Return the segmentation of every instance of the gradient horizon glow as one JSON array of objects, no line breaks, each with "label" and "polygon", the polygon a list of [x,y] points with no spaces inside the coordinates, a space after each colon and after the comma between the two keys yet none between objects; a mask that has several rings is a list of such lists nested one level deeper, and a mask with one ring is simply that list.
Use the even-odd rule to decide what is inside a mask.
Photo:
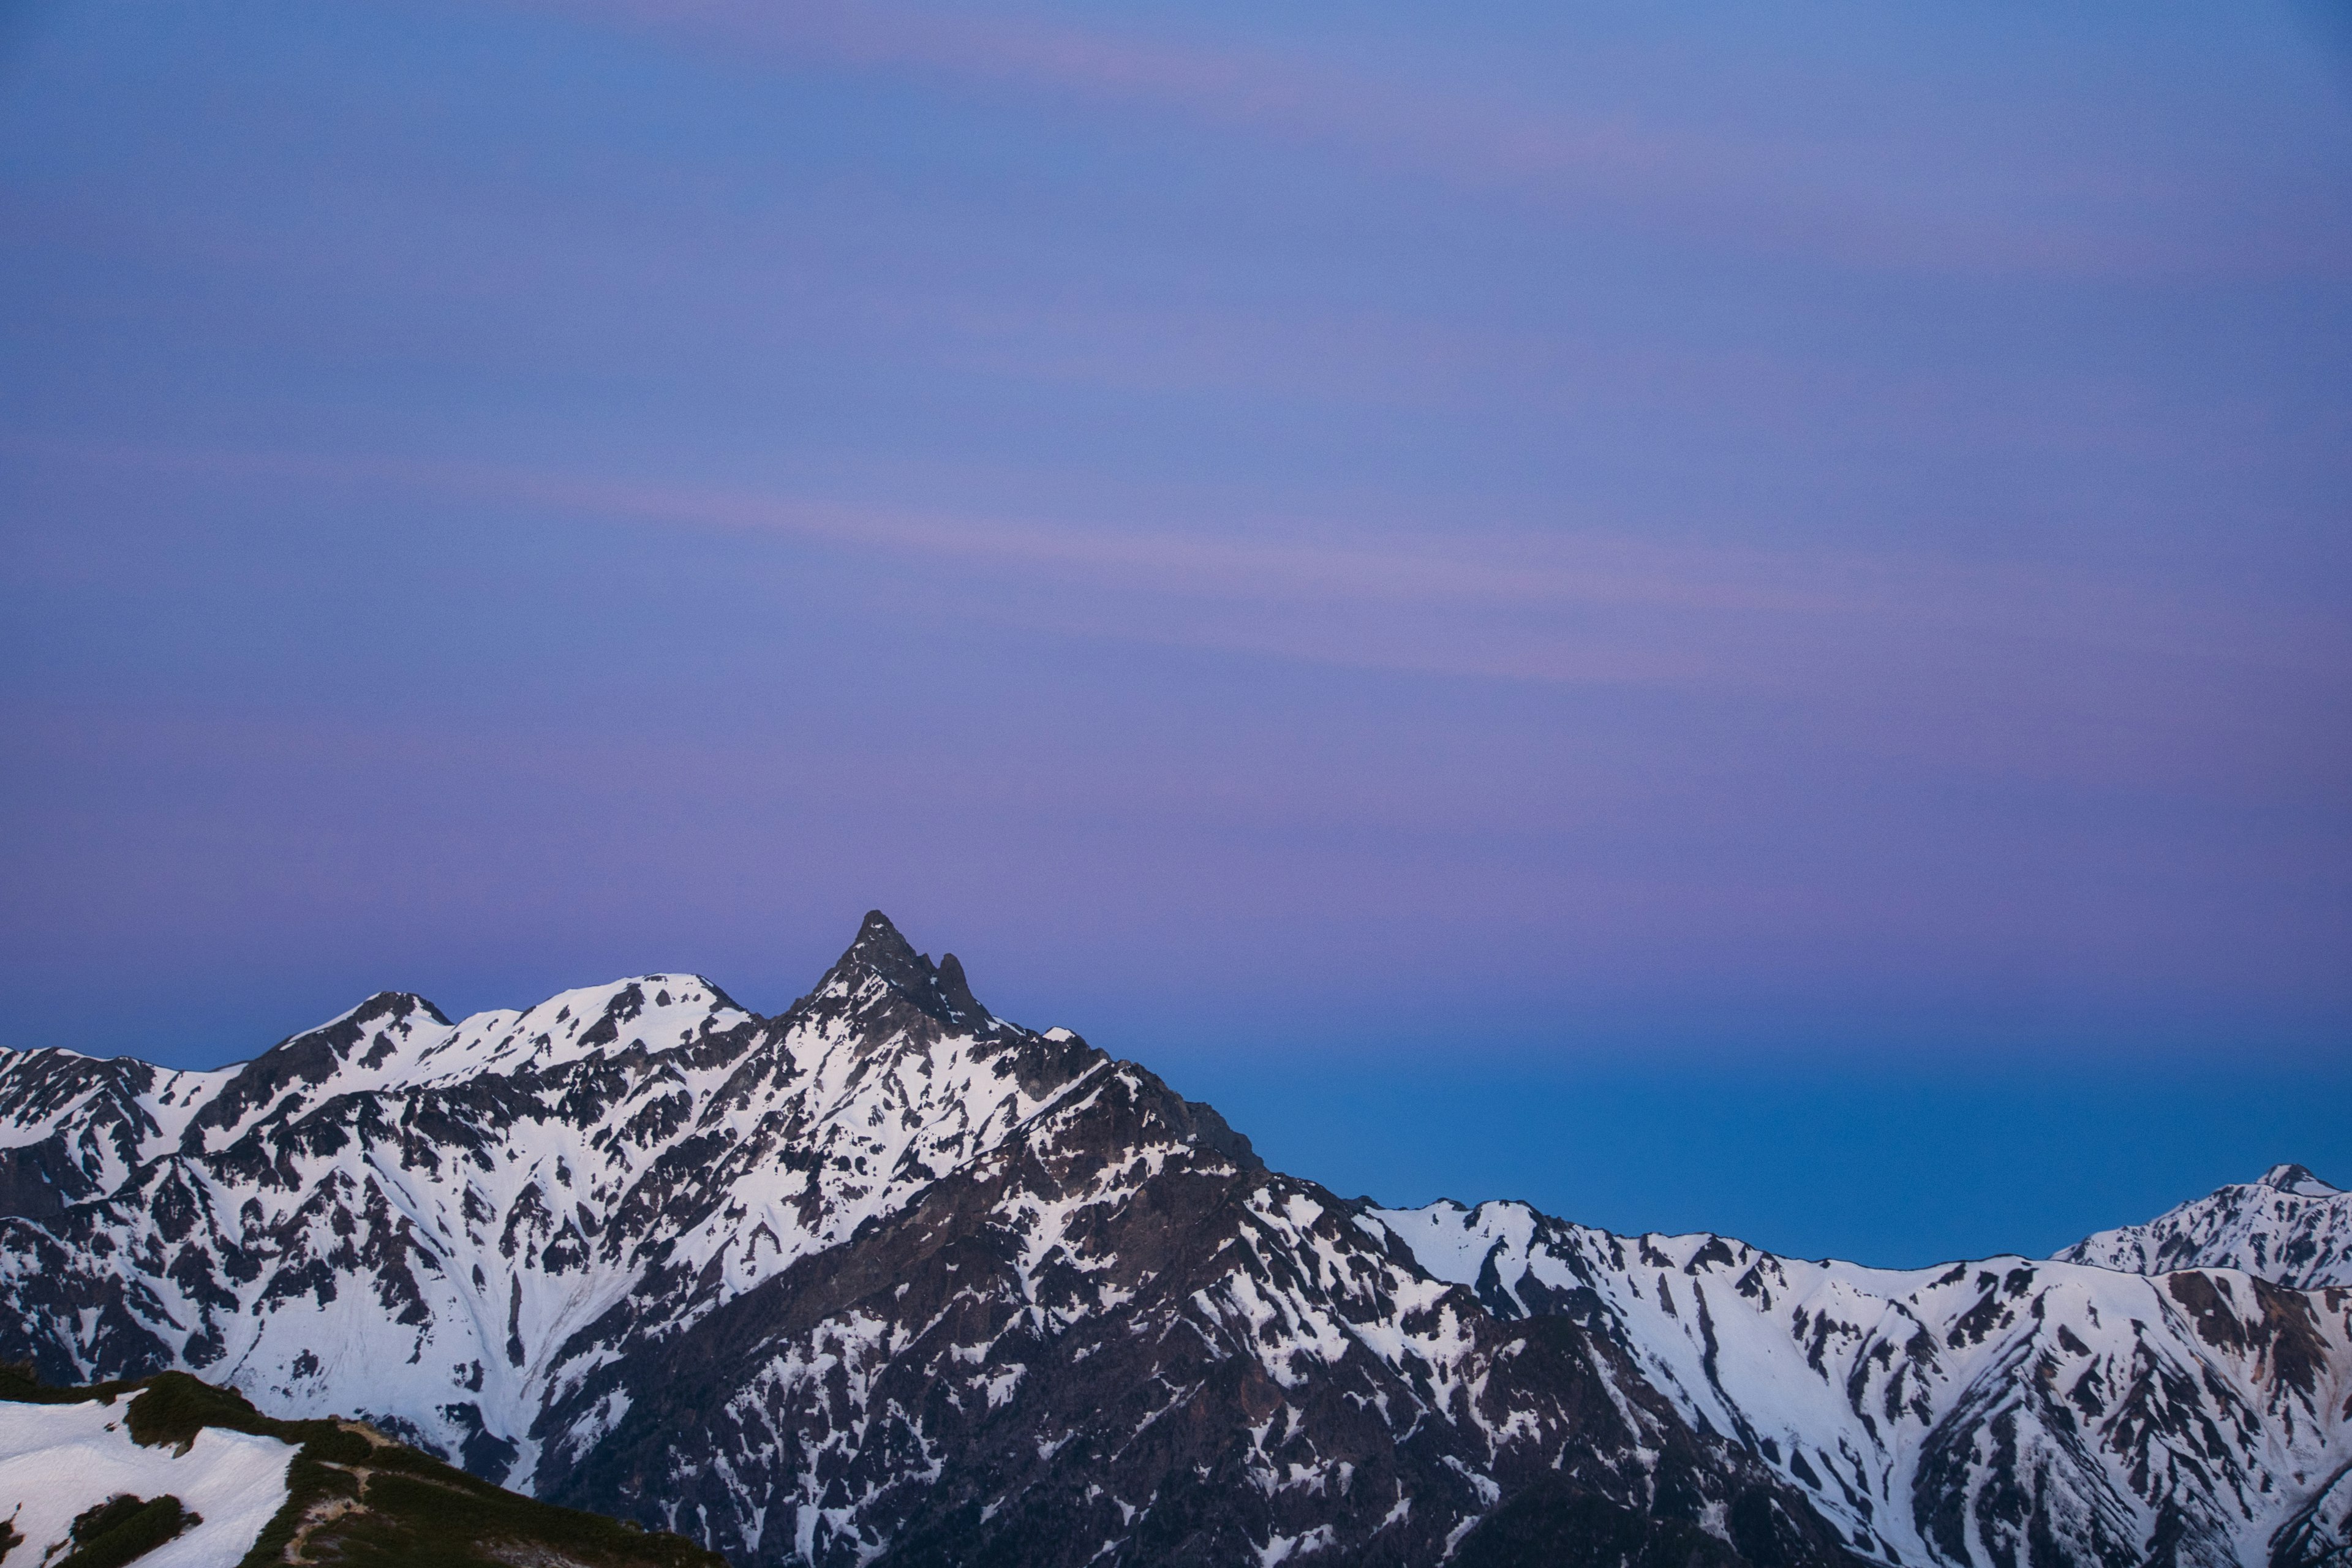
[{"label": "gradient horizon glow", "polygon": [[808,986],[877,904],[1008,1018],[1069,1026],[1220,1107],[1281,1168],[1394,1202],[1511,1196],[1614,1228],[1719,1228],[1786,1251],[1897,1263],[2057,1246],[2289,1159],[2352,1180],[2352,32],[2329,5],[1346,6],[760,4],[33,4],[0,11],[0,1042],[216,1065],[394,987],[468,1012],[647,970],[697,970],[767,1012]]}]

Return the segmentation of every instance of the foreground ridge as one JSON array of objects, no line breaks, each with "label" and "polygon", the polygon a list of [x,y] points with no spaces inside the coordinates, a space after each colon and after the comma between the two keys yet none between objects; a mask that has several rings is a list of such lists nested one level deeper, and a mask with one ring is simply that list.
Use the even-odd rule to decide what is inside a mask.
[{"label": "foreground ridge", "polygon": [[[350,1412],[489,1481],[688,1534],[742,1563],[2323,1563],[2352,1540],[2352,1290],[2297,1288],[2209,1260],[2158,1278],[2012,1258],[1908,1274],[1781,1259],[1719,1237],[1617,1237],[1507,1204],[1388,1211],[1268,1169],[1216,1113],[1065,1029],[1034,1032],[990,1014],[950,954],[933,963],[877,910],[809,995],[763,1019],[699,976],[651,974],[453,1022],[418,996],[387,993],[236,1068],[191,1074],[50,1050],[0,1055],[0,1348],[60,1382],[193,1370],[296,1416]],[[2267,1189],[2302,1205],[2334,1202],[2301,1168]]]},{"label": "foreground ridge", "polygon": [[293,1422],[268,1418],[236,1393],[177,1373],[76,1388],[47,1387],[24,1368],[0,1366],[0,1489],[16,1506],[0,1536],[0,1553],[26,1545],[43,1562],[71,1547],[70,1563],[131,1563],[170,1543],[175,1560],[258,1568],[273,1563],[495,1565],[530,1563],[584,1568],[725,1568],[720,1560],[681,1538],[531,1500],[499,1489],[355,1423],[336,1419]]}]

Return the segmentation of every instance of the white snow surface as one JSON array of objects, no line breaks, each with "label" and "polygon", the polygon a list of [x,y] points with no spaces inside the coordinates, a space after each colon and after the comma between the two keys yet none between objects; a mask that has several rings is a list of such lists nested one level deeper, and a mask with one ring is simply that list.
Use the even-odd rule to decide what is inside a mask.
[{"label": "white snow surface", "polygon": [[274,1438],[208,1428],[199,1431],[184,1454],[173,1444],[148,1448],[133,1442],[124,1423],[128,1398],[110,1404],[37,1405],[0,1402],[0,1500],[25,1542],[9,1554],[37,1565],[52,1548],[68,1542],[72,1521],[81,1512],[127,1492],[146,1500],[171,1494],[202,1521],[138,1560],[142,1568],[233,1568],[251,1548],[262,1529],[288,1500],[288,1467],[297,1449]]}]

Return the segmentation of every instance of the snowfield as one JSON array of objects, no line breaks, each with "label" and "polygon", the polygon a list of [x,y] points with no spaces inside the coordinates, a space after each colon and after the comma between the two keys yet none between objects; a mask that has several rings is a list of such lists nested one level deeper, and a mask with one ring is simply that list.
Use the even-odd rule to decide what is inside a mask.
[{"label": "snowfield", "polygon": [[148,1448],[134,1442],[125,1426],[129,1396],[110,1404],[37,1405],[0,1402],[0,1504],[10,1510],[10,1523],[25,1542],[8,1554],[34,1565],[68,1539],[75,1517],[125,1492],[147,1500],[171,1494],[202,1521],[138,1560],[142,1568],[233,1568],[250,1550],[262,1529],[288,1500],[287,1471],[297,1448],[273,1438],[207,1428],[199,1432],[184,1454],[170,1445]]}]

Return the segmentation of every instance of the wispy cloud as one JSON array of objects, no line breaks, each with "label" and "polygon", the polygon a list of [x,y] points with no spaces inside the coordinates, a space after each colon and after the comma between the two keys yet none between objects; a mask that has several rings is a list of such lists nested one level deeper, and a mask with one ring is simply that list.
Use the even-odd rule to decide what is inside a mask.
[{"label": "wispy cloud", "polygon": [[1212,47],[1012,16],[819,1],[784,5],[740,0],[547,0],[534,8],[646,29],[743,60],[909,71],[1118,110],[1158,111],[1282,142],[1340,149],[1421,176],[1634,229],[1857,266],[1937,272],[2147,277],[2187,273],[2345,275],[2352,267],[2352,215],[2340,201],[2284,203],[2249,223],[2242,195],[2168,168],[2059,146],[2021,161],[1991,189],[1971,188],[1959,145],[1898,147],[1856,136],[1837,141],[1751,125],[1709,125],[1699,111],[1672,123],[1621,110],[1519,107],[1243,46]]},{"label": "wispy cloud", "polygon": [[[849,554],[903,579],[946,575],[973,614],[1044,617],[1068,633],[1406,671],[1578,684],[1673,684],[1820,694],[1916,683],[1984,697],[2005,681],[2045,682],[2054,649],[2095,666],[2252,670],[2340,686],[2352,679],[2352,652],[2341,627],[2092,574],[1911,555],[1663,542],[1621,532],[1500,531],[1441,518],[1418,530],[1222,518],[1185,527],[896,506],[527,467],[401,458],[96,445],[12,437],[5,444],[53,460],[216,479],[377,489],[644,527],[772,537]],[[2164,685],[2142,676],[2140,701]]]},{"label": "wispy cloud", "polygon": [[1497,542],[1481,552],[1451,539],[1441,547],[1386,547],[1109,526],[1086,527],[977,514],[858,505],[733,489],[593,477],[520,467],[422,459],[68,443],[12,437],[9,444],[73,460],[230,477],[305,479],[336,485],[384,485],[653,525],[777,534],[873,552],[1066,572],[1173,592],[1246,599],[1299,595],[1372,603],[1455,602],[1499,606],[1570,603],[1726,611],[1822,612],[1842,607],[1839,600],[1814,588],[1758,580],[1767,557],[1709,550],[1664,551],[1626,542],[1587,542],[1570,550],[1532,540]]}]

